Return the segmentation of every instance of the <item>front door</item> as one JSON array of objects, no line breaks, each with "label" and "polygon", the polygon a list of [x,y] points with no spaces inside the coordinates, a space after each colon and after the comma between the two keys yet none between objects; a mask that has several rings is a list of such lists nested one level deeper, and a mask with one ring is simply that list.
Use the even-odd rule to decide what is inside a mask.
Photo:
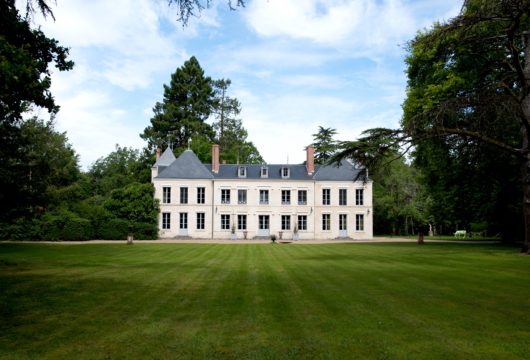
[{"label": "front door", "polygon": [[268,215],[259,215],[258,217],[259,223],[258,232],[258,236],[268,237],[270,234],[270,216]]}]

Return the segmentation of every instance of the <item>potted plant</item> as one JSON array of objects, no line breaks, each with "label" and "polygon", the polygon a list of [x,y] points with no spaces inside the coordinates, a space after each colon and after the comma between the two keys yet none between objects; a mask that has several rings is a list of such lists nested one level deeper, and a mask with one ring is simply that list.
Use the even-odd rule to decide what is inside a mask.
[{"label": "potted plant", "polygon": [[299,240],[298,227],[298,226],[299,225],[295,224],[293,232],[293,240]]},{"label": "potted plant", "polygon": [[232,240],[236,240],[237,238],[236,233],[236,229],[234,223],[231,228],[231,232],[230,239]]}]

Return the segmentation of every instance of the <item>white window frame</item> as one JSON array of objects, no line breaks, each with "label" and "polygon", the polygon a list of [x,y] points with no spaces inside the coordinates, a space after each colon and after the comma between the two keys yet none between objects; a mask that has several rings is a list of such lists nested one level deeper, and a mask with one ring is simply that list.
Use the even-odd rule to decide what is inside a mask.
[{"label": "white window frame", "polygon": [[331,229],[331,214],[329,213],[323,213],[322,216],[322,231],[330,231]]},{"label": "white window frame", "polygon": [[[298,200],[298,205],[307,205],[307,201],[308,191],[303,189],[296,192],[298,192],[297,196]],[[303,198],[305,199],[303,200],[301,200],[301,195],[304,194]]]},{"label": "white window frame", "polygon": [[197,212],[196,215],[196,229],[199,230],[204,230],[205,228],[205,213],[203,212]]},{"label": "white window frame", "polygon": [[322,205],[331,205],[331,189],[329,188],[322,188]]},{"label": "white window frame", "polygon": [[171,187],[169,186],[163,186],[162,190],[163,194],[162,201],[163,204],[170,204],[171,202]]},{"label": "white window frame", "polygon": [[221,214],[220,220],[221,218],[221,225],[220,223],[221,229],[222,230],[230,230],[230,214]]},{"label": "white window frame", "polygon": [[356,214],[356,223],[355,221],[356,231],[362,232],[360,231],[365,231],[364,228],[364,214]]},{"label": "white window frame", "polygon": [[298,230],[303,231],[307,231],[308,227],[308,216],[306,215],[298,215],[297,224],[298,222]]},{"label": "white window frame", "polygon": [[221,189],[221,204],[230,204],[231,190],[232,189]]},{"label": "white window frame", "polygon": [[197,187],[197,204],[205,204],[205,198],[206,188],[204,187]]},{"label": "white window frame", "polygon": [[347,231],[348,226],[347,223],[347,214],[339,214],[339,230],[343,231]]},{"label": "white window frame", "polygon": [[237,222],[238,222],[237,226],[238,230],[247,230],[247,215],[245,214],[238,214],[237,217]]},{"label": "white window frame", "polygon": [[186,212],[180,212],[179,215],[179,229],[188,229],[188,213]]},{"label": "white window frame", "polygon": [[343,188],[339,189],[339,206],[347,206],[347,189]]},{"label": "white window frame", "polygon": [[281,170],[281,177],[284,179],[286,179],[290,177],[290,171],[289,167],[282,167]]},{"label": "white window frame", "polygon": [[262,205],[268,205],[270,200],[269,199],[269,190],[267,189],[260,189],[259,192],[259,204]]},{"label": "white window frame", "polygon": [[238,177],[241,178],[246,178],[247,176],[247,174],[246,167],[242,166],[241,165],[238,169]]},{"label": "white window frame", "polygon": [[[247,189],[238,189],[238,204],[246,204],[247,202],[247,198],[248,192],[247,194]],[[244,194],[244,199],[243,201],[242,198],[243,196],[240,195]]]},{"label": "white window frame", "polygon": [[260,174],[261,178],[268,178],[268,167],[266,166],[262,166],[260,170]]},{"label": "white window frame", "polygon": [[283,231],[287,231],[291,229],[291,215],[281,215],[281,230]]},{"label": "white window frame", "polygon": [[180,192],[179,196],[180,204],[188,204],[188,200],[189,196],[188,187],[180,187]]},{"label": "white window frame", "polygon": [[169,212],[163,212],[162,215],[162,229],[165,230],[170,230],[171,228],[171,213]]},{"label": "white window frame", "polygon": [[284,205],[290,205],[291,203],[291,190],[283,189],[281,191],[281,204]]},{"label": "white window frame", "polygon": [[356,189],[356,196],[355,205],[359,206],[363,206],[364,204],[364,189],[360,188],[361,189]]}]

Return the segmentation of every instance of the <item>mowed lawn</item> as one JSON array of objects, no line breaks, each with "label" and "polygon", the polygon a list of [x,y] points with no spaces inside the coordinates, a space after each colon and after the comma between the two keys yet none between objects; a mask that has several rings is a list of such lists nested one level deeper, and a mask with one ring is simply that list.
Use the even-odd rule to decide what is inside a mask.
[{"label": "mowed lawn", "polygon": [[521,256],[515,248],[475,244],[428,244],[421,246],[409,244],[332,244],[326,245],[270,244],[136,244],[132,246],[113,244],[67,245],[23,244],[0,244],[0,359],[130,359],[134,358],[324,359],[528,359],[530,355],[530,257]]}]

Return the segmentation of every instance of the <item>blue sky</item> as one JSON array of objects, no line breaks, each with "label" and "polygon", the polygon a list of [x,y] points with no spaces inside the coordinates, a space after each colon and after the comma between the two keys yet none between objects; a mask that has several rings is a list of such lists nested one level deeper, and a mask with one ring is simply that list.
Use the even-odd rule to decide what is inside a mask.
[{"label": "blue sky", "polygon": [[141,148],[146,145],[139,135],[150,123],[153,105],[162,99],[163,85],[169,83],[170,75],[190,57],[196,56],[207,75],[215,79],[228,78],[232,80],[230,95],[238,98],[242,104],[241,118],[249,136],[268,163],[301,163],[305,158],[304,147],[310,143],[319,126],[336,128],[340,140],[353,140],[365,129],[379,126],[396,127],[401,117],[401,107],[406,89],[404,44],[421,29],[429,27],[434,21],[448,19],[456,15],[463,2],[458,0],[249,0],[246,7],[230,12],[224,0],[217,0],[198,18],[192,18],[186,28],[176,21],[176,9],[167,6],[166,0],[58,0],[54,10],[56,22],[36,20],[46,34],[55,38],[64,46],[70,47],[70,54],[77,66],[70,72],[53,74],[52,91],[61,109],[56,119],[57,130],[66,131],[70,142],[80,156],[80,163],[85,169],[96,160],[112,151],[116,145]]}]

